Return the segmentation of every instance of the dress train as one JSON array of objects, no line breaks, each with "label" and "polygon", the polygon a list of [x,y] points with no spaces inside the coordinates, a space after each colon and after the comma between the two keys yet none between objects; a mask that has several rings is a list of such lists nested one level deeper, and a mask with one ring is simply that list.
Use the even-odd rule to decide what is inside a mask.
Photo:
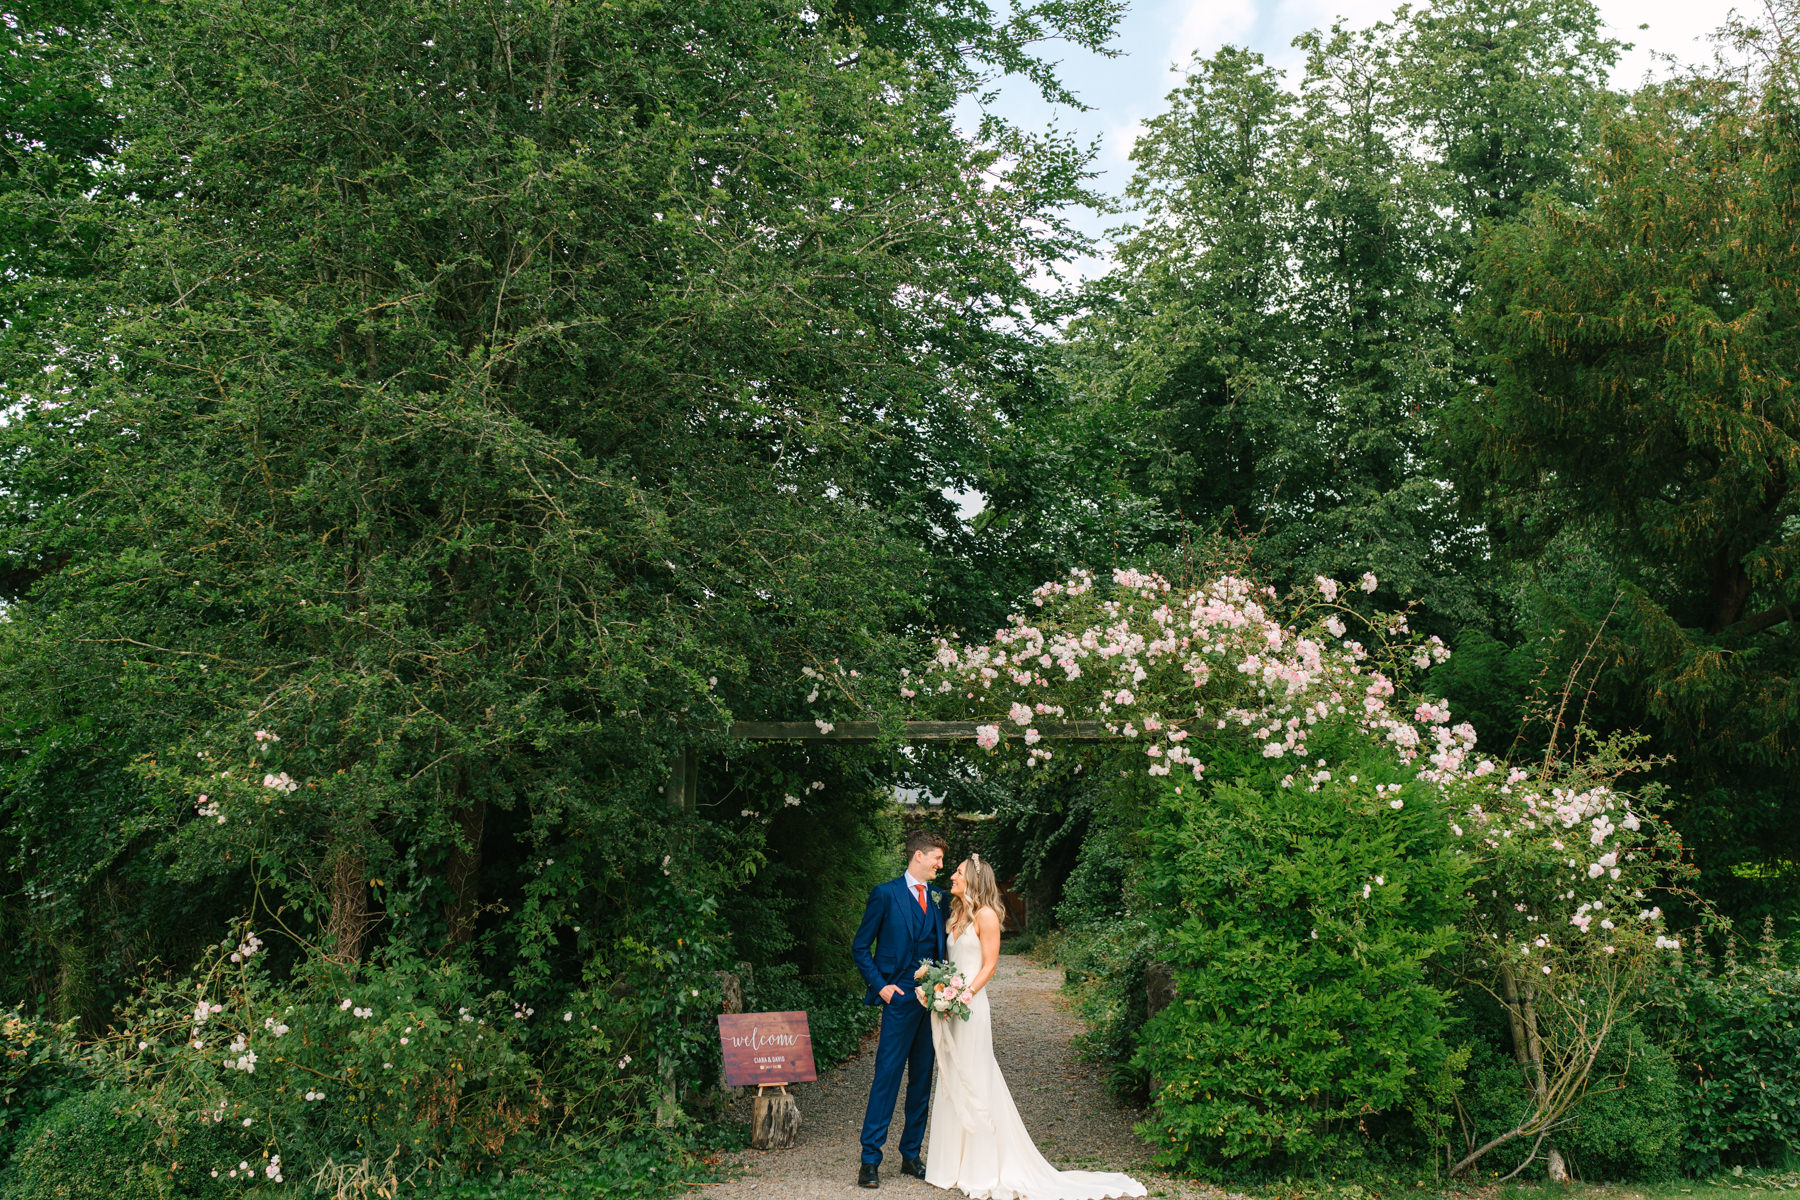
[{"label": "dress train", "polygon": [[[1101,1200],[1146,1196],[1145,1186],[1125,1174],[1083,1171],[1059,1171],[1040,1154],[1022,1122],[994,1056],[988,995],[985,988],[970,1002],[971,1014],[967,1021],[930,1017],[937,1061],[926,1157],[926,1181],[940,1187],[961,1190],[974,1200]],[[973,978],[981,966],[980,939],[971,925],[949,941],[950,957],[966,978]]]}]

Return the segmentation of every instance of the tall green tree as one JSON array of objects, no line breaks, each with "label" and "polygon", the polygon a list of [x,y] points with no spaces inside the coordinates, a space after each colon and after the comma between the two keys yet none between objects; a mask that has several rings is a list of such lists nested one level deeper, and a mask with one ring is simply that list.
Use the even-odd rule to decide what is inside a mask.
[{"label": "tall green tree", "polygon": [[[101,37],[111,5],[101,0],[75,0],[71,3],[10,5],[0,28],[0,276],[13,279],[29,276],[68,276],[89,271],[96,238],[80,219],[83,199],[112,151],[118,118],[104,102],[105,82],[86,67],[96,37]],[[30,307],[0,309],[0,320],[14,329],[39,317]],[[0,574],[8,570],[8,562],[0,560]]]},{"label": "tall green tree", "polygon": [[1174,513],[1198,521],[1228,514],[1242,525],[1260,524],[1282,465],[1277,448],[1289,440],[1296,419],[1269,382],[1292,363],[1296,332],[1287,303],[1292,281],[1282,265],[1294,209],[1282,181],[1295,141],[1293,99],[1258,55],[1228,47],[1197,67],[1171,99],[1170,111],[1150,121],[1132,154],[1138,167],[1126,195],[1145,215],[1144,223],[1118,244],[1118,296],[1104,298],[1096,314],[1076,327],[1066,352],[1071,387],[1105,413],[1135,491],[1156,497]]},{"label": "tall green tree", "polygon": [[1440,0],[1400,18],[1398,60],[1410,121],[1443,177],[1443,188],[1454,204],[1461,233],[1473,240],[1481,225],[1517,218],[1531,195],[1569,193],[1577,177],[1577,155],[1589,145],[1611,97],[1606,78],[1626,45],[1605,36],[1591,0]]},{"label": "tall green tree", "polygon": [[1597,10],[1582,0],[1446,0],[1355,31],[1341,24],[1299,38],[1307,62],[1293,90],[1255,54],[1229,47],[1195,64],[1133,150],[1137,169],[1126,195],[1139,220],[1121,231],[1117,271],[1093,292],[1091,312],[1073,327],[1062,359],[1064,380],[1133,492],[1153,499],[1175,523],[1254,534],[1261,554],[1278,573],[1296,578],[1375,565],[1443,631],[1494,625],[1492,585],[1481,569],[1484,533],[1460,514],[1441,450],[1446,406],[1481,373],[1459,324],[1478,228],[1509,217],[1531,191],[1568,188],[1576,151],[1604,103],[1604,75],[1620,47],[1601,35]]},{"label": "tall green tree", "polygon": [[[1376,568],[1385,584],[1422,604],[1416,619],[1448,638],[1480,637],[1527,684],[1538,653],[1515,636],[1513,578],[1492,564],[1483,528],[1462,511],[1443,452],[1446,409],[1484,376],[1474,342],[1460,326],[1481,225],[1509,218],[1532,190],[1570,190],[1576,154],[1608,101],[1603,79],[1620,46],[1603,36],[1596,8],[1580,0],[1442,0],[1359,31],[1340,25],[1304,36],[1305,67],[1290,81],[1251,51],[1229,47],[1195,61],[1136,143],[1125,203],[1135,219],[1116,233],[1116,270],[1086,292],[1087,307],[1057,348],[1055,384],[1034,400],[1018,437],[1007,440],[1002,486],[991,488],[981,538],[1033,563],[1064,565],[1032,548],[1057,546],[1087,562],[1191,560],[1186,551],[1217,536],[1248,537],[1254,560],[1245,569],[1289,581]],[[1502,693],[1480,680],[1465,691],[1486,702],[1483,736],[1507,744],[1525,683]],[[1085,817],[1065,830],[1079,841]]]},{"label": "tall green tree", "polygon": [[[106,17],[78,67],[117,123],[116,152],[72,209],[98,237],[92,272],[22,271],[8,280],[8,305],[49,315],[6,330],[0,490],[14,574],[0,636],[1,826],[12,873],[9,926],[55,899],[50,931],[73,928],[103,892],[137,924],[128,959],[167,930],[146,905],[162,885],[197,902],[194,930],[250,902],[286,903],[322,949],[353,959],[379,938],[455,948],[478,935],[529,983],[557,955],[655,918],[639,901],[677,851],[723,888],[758,861],[761,822],[720,812],[671,820],[662,792],[670,749],[731,715],[801,716],[831,660],[880,664],[906,623],[930,620],[914,582],[955,523],[945,491],[969,477],[1030,353],[1034,303],[1024,269],[1075,244],[1057,209],[1080,192],[1081,158],[1061,142],[963,140],[947,115],[958,85],[802,4],[421,0],[294,5],[281,0],[189,0]],[[1077,26],[1107,9],[1073,6],[1059,18]]]},{"label": "tall green tree", "polygon": [[[1494,384],[1458,411],[1467,495],[1479,499],[1506,554],[1527,560],[1572,537],[1602,549],[1593,600],[1574,594],[1556,615],[1573,658],[1589,643],[1603,668],[1594,683],[1604,718],[1651,731],[1680,798],[1675,824],[1692,839],[1706,892],[1745,916],[1791,905],[1800,844],[1800,695],[1794,683],[1800,652],[1794,575],[1800,564],[1800,411],[1794,392],[1800,352],[1794,232],[1800,219],[1800,140],[1792,47],[1776,46],[1770,70],[1758,76],[1709,74],[1638,92],[1585,162],[1584,204],[1539,198],[1523,223],[1498,229],[1480,260],[1476,327],[1490,349]],[[1618,612],[1602,624],[1615,594]]]}]

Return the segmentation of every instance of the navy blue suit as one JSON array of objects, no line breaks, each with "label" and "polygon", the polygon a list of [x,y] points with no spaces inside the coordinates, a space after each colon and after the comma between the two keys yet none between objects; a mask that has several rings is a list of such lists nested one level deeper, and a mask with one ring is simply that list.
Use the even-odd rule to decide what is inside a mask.
[{"label": "navy blue suit", "polygon": [[853,946],[854,959],[867,986],[865,1004],[882,1004],[880,990],[891,983],[903,990],[884,1005],[873,1080],[862,1135],[861,1162],[879,1165],[903,1074],[907,1077],[905,1120],[899,1147],[903,1159],[920,1157],[927,1116],[935,1058],[928,1011],[916,1001],[914,973],[922,959],[944,959],[947,955],[946,919],[927,884],[927,903],[922,910],[916,893],[907,890],[905,875],[872,888]]}]

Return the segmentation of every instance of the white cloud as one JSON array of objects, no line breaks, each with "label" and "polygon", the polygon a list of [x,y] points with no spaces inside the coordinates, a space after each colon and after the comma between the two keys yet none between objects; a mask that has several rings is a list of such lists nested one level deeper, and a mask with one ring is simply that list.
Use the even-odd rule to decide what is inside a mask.
[{"label": "white cloud", "polygon": [[1139,118],[1124,122],[1108,124],[1102,136],[1099,164],[1102,168],[1119,168],[1124,171],[1129,171],[1130,155],[1136,141],[1145,129],[1145,119]]},{"label": "white cloud", "polygon": [[1253,0],[1224,0],[1220,3],[1201,0],[1174,0],[1166,6],[1166,21],[1175,25],[1174,35],[1167,40],[1166,61],[1154,65],[1159,70],[1171,66],[1184,67],[1196,51],[1208,55],[1223,44],[1243,44],[1258,25],[1260,5]]},{"label": "white cloud", "polygon": [[[1599,6],[1611,36],[1634,44],[1634,49],[1625,54],[1613,72],[1612,84],[1624,88],[1638,83],[1648,74],[1663,78],[1669,73],[1665,63],[1658,61],[1658,56],[1671,54],[1688,64],[1710,61],[1713,52],[1709,37],[1724,23],[1727,7],[1706,2],[1672,3],[1662,0],[1632,2],[1628,0],[1604,0]],[[1755,9],[1754,0],[1743,8]],[[1650,26],[1640,31],[1639,24]]]}]

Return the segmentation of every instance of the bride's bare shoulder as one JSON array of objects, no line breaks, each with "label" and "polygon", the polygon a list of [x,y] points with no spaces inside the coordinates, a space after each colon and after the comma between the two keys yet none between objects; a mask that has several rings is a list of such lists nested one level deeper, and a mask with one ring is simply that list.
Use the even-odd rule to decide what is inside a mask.
[{"label": "bride's bare shoulder", "polygon": [[984,929],[997,929],[1001,927],[1002,921],[999,913],[991,907],[983,906],[976,911],[975,918],[978,927]]}]

